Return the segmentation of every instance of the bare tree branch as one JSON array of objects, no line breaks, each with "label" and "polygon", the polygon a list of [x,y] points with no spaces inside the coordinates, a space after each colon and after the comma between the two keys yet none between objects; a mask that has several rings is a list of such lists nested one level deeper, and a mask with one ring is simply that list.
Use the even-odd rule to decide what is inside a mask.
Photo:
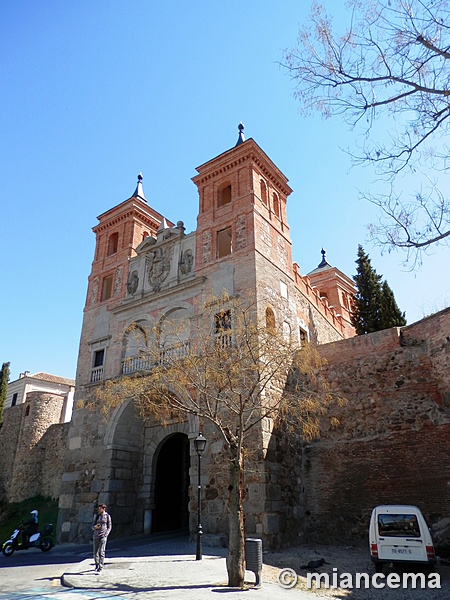
[{"label": "bare tree branch", "polygon": [[[362,142],[361,153],[350,152],[356,164],[373,164],[377,175],[394,182],[401,171],[408,168],[415,177],[434,169],[447,176],[448,149],[445,142],[450,130],[450,7],[448,0],[436,0],[431,3],[420,0],[349,0],[349,28],[343,35],[337,34],[333,27],[333,22],[319,3],[313,2],[309,24],[300,29],[297,48],[285,51],[285,64],[295,84],[295,96],[304,115],[318,110],[324,118],[340,115],[353,128],[360,130]],[[446,243],[450,233],[450,199],[442,196],[434,185],[434,196],[417,194],[416,202],[400,201],[400,195],[391,187],[392,196],[374,198],[367,194],[366,198],[380,207],[385,220],[370,228],[376,242],[390,250],[397,248],[407,249],[407,261],[420,262],[421,251],[435,244]],[[381,122],[384,132],[379,140],[373,139],[375,121]]]}]

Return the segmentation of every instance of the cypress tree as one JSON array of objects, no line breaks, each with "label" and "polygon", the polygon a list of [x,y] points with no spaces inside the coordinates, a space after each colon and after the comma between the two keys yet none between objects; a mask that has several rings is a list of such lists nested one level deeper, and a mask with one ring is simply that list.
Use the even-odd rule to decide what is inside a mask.
[{"label": "cypress tree", "polygon": [[406,325],[405,313],[400,311],[391,288],[385,280],[382,285],[382,292],[381,317],[380,329],[386,329]]},{"label": "cypress tree", "polygon": [[351,321],[358,335],[377,331],[396,326],[402,326],[406,324],[405,313],[401,313],[395,300],[393,292],[386,281],[382,282],[382,276],[377,274],[371,263],[369,256],[365,253],[361,245],[358,245],[357,273],[353,278],[356,285],[356,293],[353,303],[353,312]]},{"label": "cypress tree", "polygon": [[353,278],[356,285],[356,294],[354,300],[353,313],[351,319],[352,324],[355,328],[358,335],[379,330],[380,317],[379,312],[381,304],[382,293],[381,278],[371,266],[371,262],[368,255],[364,252],[363,247],[358,245],[357,273]]},{"label": "cypress tree", "polygon": [[3,414],[6,398],[8,385],[10,374],[10,364],[9,362],[3,363],[2,367],[0,371],[0,425],[2,424],[3,418]]}]

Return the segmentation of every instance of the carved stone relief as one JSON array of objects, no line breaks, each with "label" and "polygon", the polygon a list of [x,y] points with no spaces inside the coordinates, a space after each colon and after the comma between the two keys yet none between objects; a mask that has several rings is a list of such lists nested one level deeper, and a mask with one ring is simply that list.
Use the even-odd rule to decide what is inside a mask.
[{"label": "carved stone relief", "polygon": [[116,271],[115,276],[114,285],[114,289],[113,293],[115,297],[116,296],[120,294],[122,286],[123,267],[119,267]]},{"label": "carved stone relief", "polygon": [[91,291],[91,299],[90,304],[94,306],[97,302],[98,297],[99,281],[98,277],[95,277],[93,281]]},{"label": "carved stone relief", "polygon": [[162,284],[168,276],[170,271],[171,261],[174,249],[173,243],[171,246],[159,247],[154,249],[146,255],[146,267],[148,282],[154,291],[159,291]]}]

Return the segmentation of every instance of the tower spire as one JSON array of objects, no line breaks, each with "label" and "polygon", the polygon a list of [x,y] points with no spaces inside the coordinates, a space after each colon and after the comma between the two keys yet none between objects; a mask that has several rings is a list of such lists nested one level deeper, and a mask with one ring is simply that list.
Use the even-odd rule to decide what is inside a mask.
[{"label": "tower spire", "polygon": [[142,183],[143,177],[142,172],[140,172],[137,178],[138,182],[135,190],[132,197],[137,197],[147,202],[144,192]]},{"label": "tower spire", "polygon": [[244,130],[244,126],[242,122],[243,121],[241,121],[238,126],[239,134],[238,139],[236,145],[237,146],[244,142],[245,141],[245,137],[243,132]]},{"label": "tower spire", "polygon": [[320,264],[319,264],[317,268],[322,268],[328,266],[330,266],[326,259],[326,250],[322,247],[321,253],[322,255],[322,260]]}]

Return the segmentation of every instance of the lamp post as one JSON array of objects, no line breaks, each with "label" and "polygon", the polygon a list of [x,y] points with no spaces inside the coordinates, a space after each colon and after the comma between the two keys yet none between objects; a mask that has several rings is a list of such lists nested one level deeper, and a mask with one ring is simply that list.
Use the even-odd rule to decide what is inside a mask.
[{"label": "lamp post", "polygon": [[204,450],[206,446],[207,441],[205,437],[201,433],[195,438],[194,442],[194,446],[198,456],[198,516],[197,537],[196,560],[202,560],[202,544],[201,537],[203,533],[201,523],[201,455]]}]

